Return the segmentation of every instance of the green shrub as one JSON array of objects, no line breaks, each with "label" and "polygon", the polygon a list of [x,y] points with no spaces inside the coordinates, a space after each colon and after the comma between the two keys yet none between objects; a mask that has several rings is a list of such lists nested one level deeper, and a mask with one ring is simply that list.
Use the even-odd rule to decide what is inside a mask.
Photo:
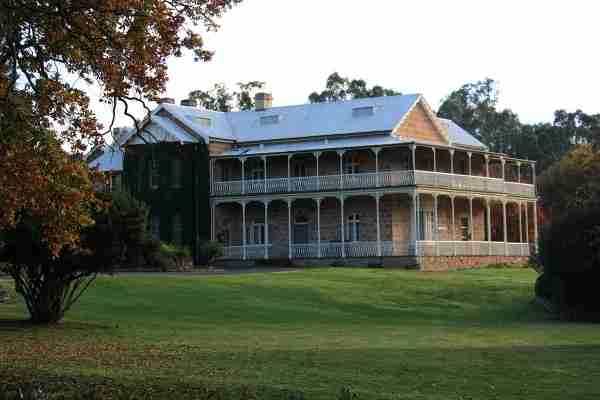
[{"label": "green shrub", "polygon": [[223,246],[220,242],[216,241],[207,241],[201,244],[200,251],[201,256],[207,260],[208,265],[212,264],[216,259],[223,256],[224,254]]},{"label": "green shrub", "polygon": [[539,258],[544,270],[545,279],[551,280],[551,284],[542,281],[540,290],[547,295],[547,288],[552,287],[551,297],[554,304],[562,311],[567,311],[570,316],[577,315],[586,319],[592,318],[596,319],[600,314],[600,300],[597,294],[597,287],[600,282],[600,204],[589,208],[574,208],[564,215],[556,219],[542,231],[541,238],[539,242]]},{"label": "green shrub", "polygon": [[537,279],[535,285],[535,292],[536,296],[549,300],[553,299],[552,298],[552,275],[545,273],[547,274],[541,274]]},{"label": "green shrub", "polygon": [[176,266],[180,268],[184,266],[185,262],[191,257],[191,252],[188,247],[179,246],[175,244],[162,242],[160,245],[160,254],[167,259],[171,260],[174,264]]}]

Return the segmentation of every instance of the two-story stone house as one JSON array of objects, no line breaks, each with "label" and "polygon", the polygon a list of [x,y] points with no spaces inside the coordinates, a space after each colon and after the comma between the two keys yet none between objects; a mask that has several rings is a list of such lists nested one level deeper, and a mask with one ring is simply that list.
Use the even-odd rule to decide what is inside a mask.
[{"label": "two-story stone house", "polygon": [[225,259],[245,260],[266,259],[291,259],[297,262],[321,264],[349,258],[348,264],[383,261],[387,265],[418,265],[425,268],[522,261],[537,240],[535,176],[535,165],[532,161],[513,159],[503,154],[494,153],[454,122],[438,118],[421,95],[405,95],[273,108],[271,95],[263,93],[256,97],[257,110],[225,113],[206,111],[187,101],[178,107],[169,99],[160,104],[143,124],[143,138],[132,136],[125,144],[124,181],[127,186],[152,206],[153,230],[157,237],[197,247],[199,241],[210,238],[221,241],[225,247]]}]

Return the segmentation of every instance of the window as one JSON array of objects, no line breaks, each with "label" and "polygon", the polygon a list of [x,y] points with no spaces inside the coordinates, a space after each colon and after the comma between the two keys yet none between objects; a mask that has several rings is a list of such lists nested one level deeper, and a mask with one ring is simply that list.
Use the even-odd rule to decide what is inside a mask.
[{"label": "window", "polygon": [[230,233],[229,228],[223,228],[217,235],[217,241],[222,244],[227,246],[230,245]]},{"label": "window", "polygon": [[466,241],[470,240],[469,218],[467,217],[462,217],[461,216],[460,223],[461,240]]},{"label": "window", "polygon": [[372,106],[366,106],[368,107],[363,107],[353,108],[352,113],[353,117],[357,118],[373,116],[374,114],[374,107]]},{"label": "window", "polygon": [[260,119],[260,124],[263,125],[269,125],[278,124],[279,122],[279,115],[271,115],[269,116],[261,116]]},{"label": "window", "polygon": [[360,218],[359,214],[351,214],[348,218],[346,233],[346,241],[353,242],[360,241]]},{"label": "window", "polygon": [[433,231],[434,225],[433,220],[434,220],[432,211],[419,211],[419,221],[420,226],[419,229],[420,233],[419,234],[419,240],[432,241],[433,239]]},{"label": "window", "polygon": [[149,184],[150,188],[155,189],[159,187],[159,181],[160,177],[159,170],[159,165],[157,160],[153,159],[150,162],[149,180],[150,180]]},{"label": "window", "polygon": [[248,244],[253,245],[259,245],[265,243],[265,225],[263,221],[253,221],[247,228],[247,234]]},{"label": "window", "polygon": [[172,242],[180,247],[183,243],[183,226],[182,219],[180,214],[176,214],[173,216],[172,223]]},{"label": "window", "polygon": [[344,171],[345,174],[354,174],[359,173],[359,168],[360,164],[357,157],[356,156],[352,156],[349,160],[346,161]]},{"label": "window", "polygon": [[197,117],[193,120],[201,126],[205,128],[210,128],[212,125],[212,121],[210,118],[206,117]]},{"label": "window", "polygon": [[122,181],[120,173],[112,176],[112,190],[120,190],[121,186],[121,181]]},{"label": "window", "polygon": [[152,238],[156,240],[160,240],[160,220],[159,216],[155,215],[153,215],[151,219],[151,234]]},{"label": "window", "polygon": [[182,186],[182,164],[181,160],[177,159],[175,159],[172,163],[172,187],[177,188],[183,187]]},{"label": "window", "polygon": [[225,166],[223,166],[221,170],[221,181],[225,182],[230,181],[230,172],[229,167]]},{"label": "window", "polygon": [[299,212],[295,215],[294,222],[293,242],[297,244],[304,244],[309,243],[309,228],[308,219],[303,212]]}]

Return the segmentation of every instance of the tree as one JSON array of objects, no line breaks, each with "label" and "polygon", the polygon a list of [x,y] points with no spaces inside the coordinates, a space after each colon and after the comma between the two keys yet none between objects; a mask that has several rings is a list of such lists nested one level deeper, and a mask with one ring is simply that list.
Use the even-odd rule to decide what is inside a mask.
[{"label": "tree", "polygon": [[509,109],[498,111],[497,106],[499,95],[498,84],[493,80],[487,77],[485,80],[466,84],[446,97],[443,101],[438,111],[439,117],[450,119],[480,139],[493,151],[512,154],[514,137],[518,136],[521,126],[517,115]]},{"label": "tree", "polygon": [[573,210],[589,208],[594,204],[600,203],[600,160],[600,151],[595,151],[591,145],[578,145],[558,162],[551,166],[541,175],[539,189],[544,208],[550,212],[553,218],[559,218]]},{"label": "tree", "polygon": [[[180,56],[186,51],[192,52],[197,60],[209,61],[213,53],[204,48],[202,37],[191,28],[198,25],[217,30],[216,18],[242,0],[149,0],[145,1],[131,0],[64,1],[60,0],[5,0],[0,3],[0,157],[2,169],[0,176],[0,232],[7,236],[29,232],[32,236],[32,248],[44,256],[49,255],[54,261],[36,272],[37,279],[52,285],[48,292],[57,293],[64,289],[64,276],[58,261],[64,262],[64,272],[71,276],[69,260],[84,260],[86,252],[82,234],[93,225],[91,179],[85,165],[64,154],[61,147],[67,147],[77,154],[83,153],[87,147],[101,144],[105,134],[112,129],[119,106],[130,117],[139,135],[139,123],[129,111],[129,102],[141,103],[146,108],[146,101],[156,100],[164,90],[168,74],[165,60],[170,56]],[[106,130],[98,123],[89,103],[87,93],[77,86],[77,82],[97,85],[102,91],[102,100],[112,105],[113,118]],[[12,265],[14,279],[35,270],[36,265],[20,262]],[[30,309],[33,318],[39,321],[52,318],[41,318]],[[31,258],[30,262],[37,263],[39,259]]]},{"label": "tree", "polygon": [[255,108],[254,96],[258,90],[262,89],[266,83],[258,81],[251,81],[246,83],[237,83],[238,90],[230,92],[224,83],[215,84],[213,88],[207,91],[200,90],[196,90],[189,93],[189,98],[198,100],[201,107],[207,110],[225,112],[251,110]]},{"label": "tree", "polygon": [[553,123],[530,124],[521,124],[517,114],[508,109],[502,110],[497,109],[499,94],[498,83],[488,78],[484,80],[466,84],[446,97],[439,108],[438,116],[452,120],[476,136],[493,151],[504,153],[520,158],[536,160],[538,173],[542,171],[565,155],[577,144],[588,143],[600,147],[600,115],[588,115],[579,110],[571,114],[563,110],[556,110]]},{"label": "tree", "polygon": [[387,89],[377,85],[369,88],[364,80],[360,79],[353,79],[342,77],[336,71],[327,78],[325,91],[315,92],[309,95],[309,102],[314,103],[333,102],[338,101],[363,98],[389,96],[400,95],[401,93],[391,89]]}]

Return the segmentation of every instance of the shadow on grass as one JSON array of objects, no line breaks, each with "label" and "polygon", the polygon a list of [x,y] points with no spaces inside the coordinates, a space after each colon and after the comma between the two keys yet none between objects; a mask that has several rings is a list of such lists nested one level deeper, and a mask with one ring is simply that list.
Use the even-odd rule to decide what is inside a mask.
[{"label": "shadow on grass", "polygon": [[595,399],[600,395],[600,384],[595,373],[600,367],[600,345],[515,346],[442,348],[410,349],[385,348],[379,349],[353,349],[289,351],[223,352],[202,352],[188,347],[181,349],[171,348],[162,355],[156,354],[151,358],[144,352],[133,358],[115,360],[103,359],[95,363],[83,362],[61,367],[61,372],[47,373],[56,370],[51,364],[38,370],[11,369],[0,373],[0,380],[10,376],[13,383],[16,377],[23,382],[33,379],[57,383],[71,381],[82,387],[94,387],[135,393],[145,398],[160,398],[170,392],[177,398],[205,398],[199,395],[223,385],[237,394],[247,390],[258,395],[250,398],[285,399],[284,393],[303,392],[306,399],[333,399],[341,387],[352,387],[360,398],[403,399],[532,399],[557,400],[566,398]]}]

